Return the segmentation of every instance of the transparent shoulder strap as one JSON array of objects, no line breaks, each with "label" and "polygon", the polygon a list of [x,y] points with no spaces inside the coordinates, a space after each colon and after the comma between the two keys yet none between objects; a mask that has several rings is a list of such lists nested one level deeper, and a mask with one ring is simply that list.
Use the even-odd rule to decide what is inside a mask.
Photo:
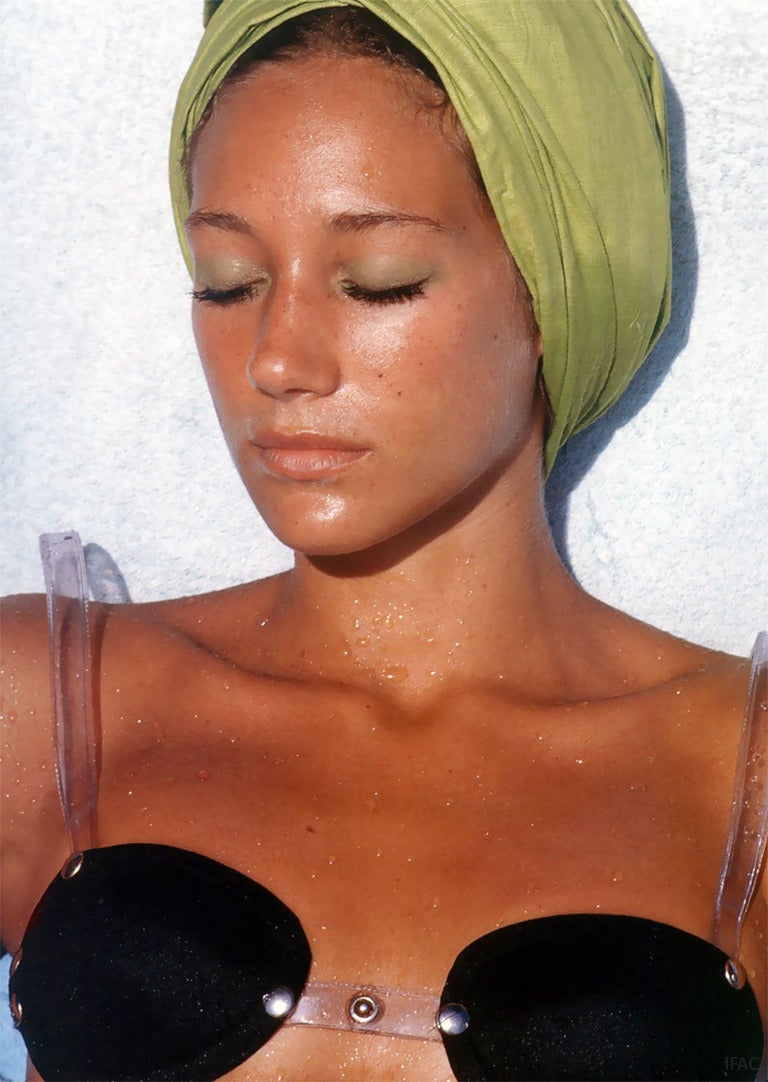
[{"label": "transparent shoulder strap", "polygon": [[742,987],[746,978],[739,956],[742,927],[755,891],[768,839],[768,634],[762,632],[757,638],[752,654],[752,667],[736,773],[728,838],[714,909],[714,941],[727,956],[726,978],[733,987]]},{"label": "transparent shoulder strap", "polygon": [[43,534],[39,540],[46,585],[56,774],[62,809],[73,854],[94,846],[98,785],[98,775],[90,644],[88,584],[82,545],[77,532]]}]

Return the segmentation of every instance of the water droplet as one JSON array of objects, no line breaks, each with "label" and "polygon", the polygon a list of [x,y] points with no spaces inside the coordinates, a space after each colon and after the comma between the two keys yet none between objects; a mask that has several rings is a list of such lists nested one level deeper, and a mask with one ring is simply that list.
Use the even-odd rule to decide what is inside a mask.
[{"label": "water droplet", "polygon": [[202,782],[209,780],[211,775],[209,770],[204,768],[198,771],[196,775],[197,779]]},{"label": "water droplet", "polygon": [[624,876],[622,872],[617,870],[612,873],[612,881],[615,883],[620,883],[624,881]]},{"label": "water droplet", "polygon": [[407,665],[393,665],[384,669],[382,673],[383,678],[391,682],[396,683],[404,681],[409,676],[409,671]]}]

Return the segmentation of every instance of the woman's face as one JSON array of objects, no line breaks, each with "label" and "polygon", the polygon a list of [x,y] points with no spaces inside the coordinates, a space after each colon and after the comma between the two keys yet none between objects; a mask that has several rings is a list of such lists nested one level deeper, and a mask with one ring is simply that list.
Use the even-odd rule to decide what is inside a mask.
[{"label": "woman's face", "polygon": [[539,412],[533,408],[539,345],[524,290],[495,220],[480,195],[456,140],[443,134],[439,111],[424,108],[422,81],[372,59],[319,57],[263,65],[243,82],[226,90],[200,137],[192,168],[193,200],[187,228],[195,263],[194,331],[216,410],[232,455],[248,491],[269,526],[286,545],[310,554],[340,554],[362,550],[393,538],[431,517],[450,514],[491,478],[510,470],[522,443],[538,436]]}]

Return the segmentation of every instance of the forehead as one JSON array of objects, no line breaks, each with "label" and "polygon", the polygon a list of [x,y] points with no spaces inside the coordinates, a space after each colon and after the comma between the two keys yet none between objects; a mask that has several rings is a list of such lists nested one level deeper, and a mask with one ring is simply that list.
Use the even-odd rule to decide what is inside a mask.
[{"label": "forehead", "polygon": [[197,144],[191,174],[194,207],[257,185],[266,186],[274,196],[278,184],[285,199],[308,198],[310,189],[329,198],[336,189],[355,185],[384,200],[425,200],[444,211],[467,200],[476,208],[480,201],[468,162],[439,92],[420,74],[400,69],[374,58],[324,56],[265,63],[223,90]]}]

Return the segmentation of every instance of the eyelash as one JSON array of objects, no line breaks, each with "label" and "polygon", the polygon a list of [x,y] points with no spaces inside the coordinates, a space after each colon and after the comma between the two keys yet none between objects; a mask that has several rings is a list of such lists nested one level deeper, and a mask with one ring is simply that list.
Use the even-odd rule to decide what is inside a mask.
[{"label": "eyelash", "polygon": [[[416,282],[379,290],[366,289],[354,282],[344,282],[341,287],[346,296],[354,300],[371,305],[389,305],[409,302],[424,294],[426,278]],[[260,283],[249,283],[231,289],[219,290],[209,287],[193,290],[191,294],[195,301],[223,306],[233,305],[251,298],[257,293]]]},{"label": "eyelash", "polygon": [[352,299],[369,305],[386,305],[403,303],[411,301],[420,296],[424,296],[424,288],[427,278],[416,282],[395,286],[380,290],[374,290],[366,289],[353,282],[342,282],[343,293]]},{"label": "eyelash", "polygon": [[249,283],[226,290],[219,290],[209,287],[192,290],[191,294],[195,301],[223,306],[229,306],[251,298],[255,295],[260,283]]}]

